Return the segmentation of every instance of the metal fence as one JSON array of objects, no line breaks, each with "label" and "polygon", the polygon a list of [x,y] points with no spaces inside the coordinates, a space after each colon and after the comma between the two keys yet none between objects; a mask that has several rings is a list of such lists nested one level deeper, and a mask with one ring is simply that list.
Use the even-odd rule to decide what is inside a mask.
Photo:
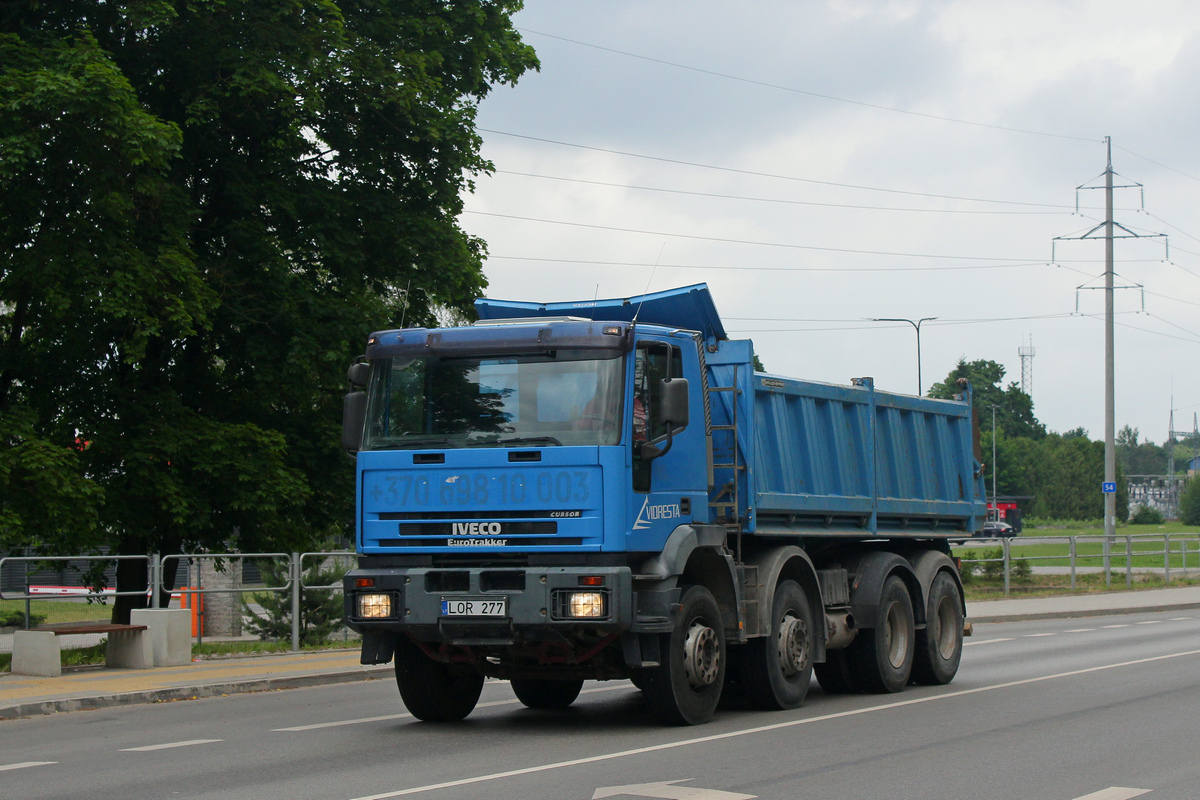
[{"label": "metal fence", "polygon": [[[342,584],[310,585],[305,583],[305,572],[314,565],[325,564],[353,566],[356,557],[354,551],[317,551],[301,553],[189,553],[178,554],[61,556],[28,555],[0,558],[0,601],[24,601],[24,627],[28,628],[33,617],[31,603],[47,601],[85,603],[90,608],[106,605],[108,598],[120,596],[143,596],[151,608],[160,608],[163,594],[178,597],[181,606],[193,610],[193,636],[203,642],[206,610],[205,597],[209,595],[234,595],[241,599],[244,595],[267,593],[288,593],[290,597],[291,650],[300,650],[302,597],[305,591],[342,593]],[[109,587],[115,583],[114,567],[118,561],[137,561],[145,564],[147,589],[119,592]],[[268,571],[284,576],[278,585],[262,585],[259,578],[267,562],[276,565]],[[214,572],[234,577],[227,581],[211,581]],[[165,579],[174,565],[174,578],[168,586]],[[243,576],[254,576],[253,585],[245,585]],[[211,562],[213,569],[201,569],[204,562]],[[210,576],[209,586],[205,585],[205,572]],[[54,579],[54,584],[37,583]]]},{"label": "metal fence", "polygon": [[[1040,565],[1061,566],[1070,576],[1070,589],[1078,589],[1077,576],[1082,572],[1103,572],[1106,588],[1111,586],[1114,572],[1124,571],[1126,586],[1132,586],[1134,572],[1152,572],[1163,575],[1165,584],[1171,582],[1173,573],[1184,576],[1200,570],[1200,534],[1122,534],[1110,538],[1102,535],[1036,536],[973,538],[957,546],[961,549],[981,544],[1002,550],[999,556],[962,558],[964,569],[977,565],[998,564],[1003,577],[1004,595],[1010,595],[1015,561],[1024,561],[1032,568]],[[1026,553],[1032,545],[1066,545],[1063,553]],[[1161,557],[1161,566],[1144,562]],[[1100,566],[1084,565],[1080,561],[1097,562]]]}]

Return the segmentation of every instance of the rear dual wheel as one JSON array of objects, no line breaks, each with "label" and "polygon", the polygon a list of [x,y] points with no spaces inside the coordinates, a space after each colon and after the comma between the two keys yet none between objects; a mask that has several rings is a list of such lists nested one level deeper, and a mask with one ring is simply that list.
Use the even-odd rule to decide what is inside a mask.
[{"label": "rear dual wheel", "polygon": [[519,701],[528,708],[537,709],[563,709],[571,705],[579,695],[584,680],[514,679],[509,682]]},{"label": "rear dual wheel", "polygon": [[901,691],[908,682],[912,672],[916,645],[916,634],[912,601],[904,581],[895,574],[885,580],[880,596],[878,625],[874,628],[862,630],[845,651],[850,683],[856,690],[878,693],[893,693]]},{"label": "rear dual wheel", "polygon": [[940,571],[930,585],[926,627],[916,633],[916,646],[912,674],[914,683],[925,685],[944,685],[949,683],[956,674],[961,660],[964,622],[961,599],[956,582],[947,571]]}]

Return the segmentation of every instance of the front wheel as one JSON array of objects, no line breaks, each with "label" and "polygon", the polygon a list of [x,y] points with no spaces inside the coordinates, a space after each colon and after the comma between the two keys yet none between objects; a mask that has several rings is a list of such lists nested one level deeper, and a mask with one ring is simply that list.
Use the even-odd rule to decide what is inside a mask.
[{"label": "front wheel", "polygon": [[425,721],[458,721],[469,715],[477,703],[482,691],[484,676],[471,666],[462,664],[447,664],[431,659],[414,643],[405,636],[399,636],[395,656],[395,670],[398,687],[405,706],[416,718]]},{"label": "front wheel", "polygon": [[537,709],[563,709],[571,705],[579,695],[583,684],[583,679],[570,680],[521,679],[513,679],[509,682],[519,701],[528,708]]},{"label": "front wheel", "polygon": [[643,674],[646,684],[643,690],[647,701],[655,715],[668,724],[681,725],[701,724],[710,720],[720,700],[726,669],[726,642],[719,608],[711,592],[703,586],[693,586],[684,590],[672,632],[663,635],[662,662],[659,666],[646,669]]},{"label": "front wheel", "polygon": [[957,673],[962,654],[964,619],[958,587],[949,573],[940,571],[930,585],[926,628],[916,633],[916,648],[912,674],[914,682],[923,685],[944,685],[949,683]]},{"label": "front wheel", "polygon": [[912,601],[904,581],[893,574],[883,584],[879,604],[880,615],[874,628],[862,630],[846,651],[853,683],[865,691],[877,693],[893,693],[901,691],[908,682],[912,671],[915,647],[915,627]]}]

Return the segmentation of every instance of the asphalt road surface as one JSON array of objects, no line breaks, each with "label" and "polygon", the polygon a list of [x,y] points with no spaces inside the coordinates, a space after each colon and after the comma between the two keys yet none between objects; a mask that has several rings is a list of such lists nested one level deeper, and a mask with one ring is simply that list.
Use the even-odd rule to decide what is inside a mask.
[{"label": "asphalt road surface", "polygon": [[636,689],[626,682],[588,683],[576,704],[566,711],[531,711],[518,704],[506,682],[488,682],[477,710],[461,724],[418,723],[405,713],[393,681],[377,681],[65,714],[0,723],[0,800],[95,798],[253,798],[257,800],[381,800],[393,797],[478,800],[575,800],[644,797],[680,800],[813,799],[1127,800],[1200,797],[1200,766],[1196,741],[1200,726],[1200,611],[979,625],[967,644],[960,676],[947,687],[911,687],[897,695],[825,696],[815,684],[803,709],[786,712],[720,711],[712,723],[694,728],[662,728],[648,714]]}]

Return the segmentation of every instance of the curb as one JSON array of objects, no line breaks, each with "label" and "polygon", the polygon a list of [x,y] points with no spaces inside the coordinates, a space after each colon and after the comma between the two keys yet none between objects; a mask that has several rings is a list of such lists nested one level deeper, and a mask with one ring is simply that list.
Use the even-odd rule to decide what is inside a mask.
[{"label": "curb", "polygon": [[90,697],[37,701],[0,708],[0,720],[6,720],[80,710],[92,710],[130,705],[190,700],[225,695],[289,689],[379,679],[391,673],[393,668],[389,665],[367,670],[357,670],[275,678],[266,678],[191,686],[173,687]]},{"label": "curb", "polygon": [[1078,610],[985,616],[968,616],[967,621],[974,623],[996,623],[1053,619],[1062,619],[1144,613],[1200,609],[1200,602],[1105,609],[1082,609]]}]

